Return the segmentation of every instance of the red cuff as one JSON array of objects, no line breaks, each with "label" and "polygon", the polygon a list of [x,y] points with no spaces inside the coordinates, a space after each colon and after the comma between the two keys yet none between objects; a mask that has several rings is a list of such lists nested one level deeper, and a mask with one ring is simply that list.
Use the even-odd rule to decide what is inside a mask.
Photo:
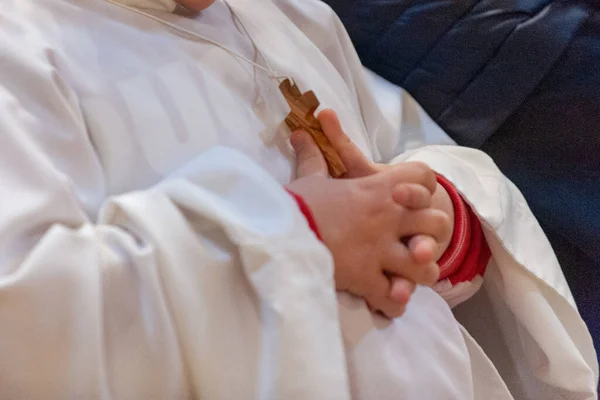
[{"label": "red cuff", "polygon": [[450,245],[438,262],[440,269],[440,280],[449,279],[453,285],[461,282],[470,281],[478,275],[483,275],[491,257],[491,253],[483,232],[480,221],[469,205],[465,202],[452,184],[443,177],[438,175],[437,179],[441,186],[447,191],[453,204],[455,217],[454,230]]},{"label": "red cuff", "polygon": [[462,282],[472,281],[478,275],[483,276],[491,257],[491,252],[487,243],[481,224],[473,211],[469,208],[471,215],[471,243],[466,256],[461,266],[452,274],[448,278],[453,285]]},{"label": "red cuff", "polygon": [[286,190],[295,200],[300,210],[304,216],[310,228],[314,233],[318,239],[322,241],[322,239],[313,214],[310,208],[304,199],[304,198],[286,188]]}]

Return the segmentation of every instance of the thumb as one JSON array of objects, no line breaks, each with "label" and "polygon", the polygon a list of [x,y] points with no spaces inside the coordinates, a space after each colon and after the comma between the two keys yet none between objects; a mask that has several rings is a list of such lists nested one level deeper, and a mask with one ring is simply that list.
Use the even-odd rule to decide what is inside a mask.
[{"label": "thumb", "polygon": [[297,178],[300,178],[312,175],[328,176],[328,167],[323,155],[311,136],[310,134],[304,131],[295,131],[291,137],[291,143],[296,153],[297,161]]},{"label": "thumb", "polygon": [[375,172],[370,161],[365,157],[361,151],[344,132],[336,113],[332,110],[326,109],[319,113],[317,118],[321,124],[323,131],[337,152],[348,170],[348,177],[352,178],[370,175]]}]

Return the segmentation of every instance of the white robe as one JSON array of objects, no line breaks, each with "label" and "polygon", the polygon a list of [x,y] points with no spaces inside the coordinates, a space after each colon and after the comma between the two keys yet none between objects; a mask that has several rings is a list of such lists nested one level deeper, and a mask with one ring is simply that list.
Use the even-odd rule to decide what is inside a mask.
[{"label": "white robe", "polygon": [[[520,193],[484,154],[474,150],[448,146],[427,147],[404,154],[403,130],[392,130],[373,100],[359,61],[340,22],[324,4],[314,0],[233,0],[229,1],[272,66],[280,73],[293,76],[303,90],[314,89],[324,106],[335,110],[355,143],[373,160],[390,163],[422,159],[453,182],[482,218],[493,254],[483,291],[456,310],[461,325],[441,298],[428,288],[418,289],[404,317],[388,322],[371,315],[362,301],[334,291],[332,257],[314,235],[282,185],[292,180],[294,160],[282,122],[288,110],[274,83],[262,72],[213,45],[189,37],[101,0],[2,0],[0,12],[0,399],[402,399],[407,400],[596,399],[598,367],[592,343],[550,246]],[[171,15],[162,1],[146,0],[153,15],[204,34],[260,63],[248,38],[235,25],[226,7],[220,1],[193,20]],[[404,108],[406,121],[420,112],[416,106]]]}]

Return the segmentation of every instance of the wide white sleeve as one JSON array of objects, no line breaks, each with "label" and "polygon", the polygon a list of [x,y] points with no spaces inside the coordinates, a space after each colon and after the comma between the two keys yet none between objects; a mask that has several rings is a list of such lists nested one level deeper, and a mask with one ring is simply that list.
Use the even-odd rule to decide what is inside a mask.
[{"label": "wide white sleeve", "polygon": [[451,182],[480,218],[492,253],[492,259],[484,279],[484,290],[456,309],[457,317],[477,340],[502,373],[515,398],[531,398],[560,399],[566,397],[592,399],[597,397],[598,364],[591,337],[579,314],[567,283],[550,244],[519,190],[500,171],[489,156],[477,150],[455,146],[429,146],[399,155],[392,162],[423,161]]},{"label": "wide white sleeve", "polygon": [[345,399],[349,398],[345,358],[340,335],[331,256],[311,232],[293,200],[268,174],[238,152],[217,148],[200,155],[178,173],[150,189],[104,197],[103,169],[88,137],[75,95],[65,84],[54,65],[52,50],[16,49],[17,42],[0,37],[0,330],[0,398],[7,399],[234,399],[267,398],[292,399]]}]

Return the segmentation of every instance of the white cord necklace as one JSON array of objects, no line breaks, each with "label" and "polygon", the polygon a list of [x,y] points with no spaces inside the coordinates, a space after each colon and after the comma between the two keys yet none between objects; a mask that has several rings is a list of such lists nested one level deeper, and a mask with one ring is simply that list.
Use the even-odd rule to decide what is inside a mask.
[{"label": "white cord necklace", "polygon": [[115,0],[105,0],[112,4],[143,16],[169,27],[174,30],[183,33],[200,40],[213,44],[237,58],[252,65],[256,68],[267,73],[268,77],[278,81],[280,90],[291,108],[290,114],[286,117],[285,122],[291,131],[302,129],[309,132],[322,152],[328,164],[330,175],[335,178],[342,176],[346,173],[346,169],[339,155],[324,133],[320,123],[314,115],[314,111],[319,107],[319,102],[313,91],[302,93],[292,78],[280,75],[275,72],[252,38],[242,20],[234,11],[227,1],[223,0],[233,17],[237,21],[252,44],[256,54],[262,58],[266,67],[259,64],[247,58],[214,40],[175,24],[169,22],[136,8],[122,4]]},{"label": "white cord necklace", "polygon": [[216,41],[198,33],[190,30],[178,25],[164,20],[156,16],[134,7],[123,4],[115,0],[105,0],[114,5],[146,17],[170,28],[195,38],[212,44],[227,52],[231,55],[239,59],[252,65],[267,74],[270,79],[277,80],[280,84],[284,79],[289,79],[293,81],[290,77],[278,74],[271,66],[252,38],[242,20],[226,1],[223,1],[232,15],[240,25],[251,42],[256,51],[265,63],[266,67],[259,64],[251,60]]}]

